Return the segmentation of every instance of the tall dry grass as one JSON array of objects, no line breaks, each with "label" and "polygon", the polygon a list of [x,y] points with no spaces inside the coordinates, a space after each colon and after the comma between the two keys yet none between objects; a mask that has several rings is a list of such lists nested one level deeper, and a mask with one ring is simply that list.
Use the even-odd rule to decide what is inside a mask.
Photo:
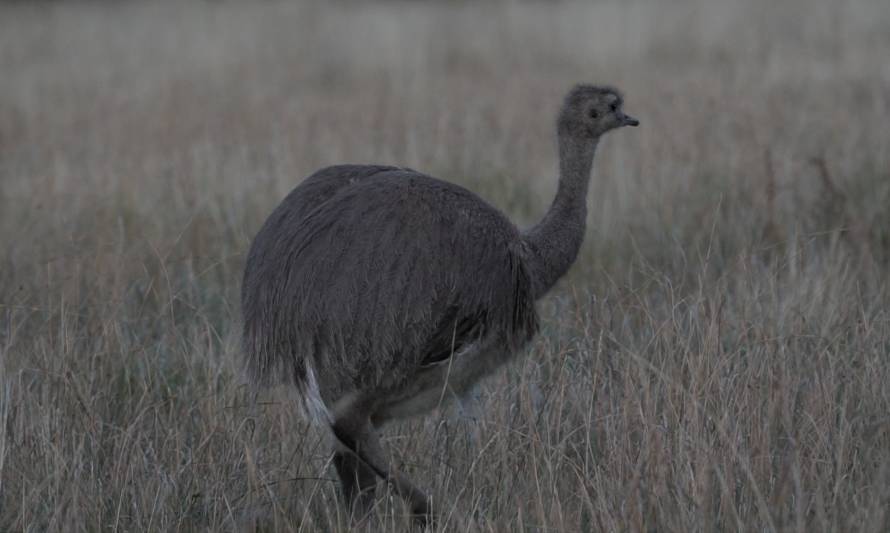
[{"label": "tall dry grass", "polygon": [[[586,247],[569,277],[540,305],[544,330],[527,354],[484,384],[485,418],[469,429],[446,412],[385,428],[385,439],[396,461],[445,505],[441,528],[498,531],[885,531],[890,529],[890,324],[888,292],[890,253],[890,127],[890,11],[882,0],[760,2],[663,2],[533,3],[219,3],[191,4],[17,3],[0,5],[0,510],[0,530],[239,530],[326,531],[347,529],[328,462],[326,436],[302,423],[286,393],[263,392],[255,402],[238,371],[238,292],[244,252],[262,220],[289,189],[315,168],[342,161],[402,163],[469,186],[524,225],[541,216],[555,188],[553,116],[563,91],[578,80],[617,84],[643,127],[614,134],[598,150]],[[382,529],[404,527],[406,510],[382,491],[375,523]]]}]

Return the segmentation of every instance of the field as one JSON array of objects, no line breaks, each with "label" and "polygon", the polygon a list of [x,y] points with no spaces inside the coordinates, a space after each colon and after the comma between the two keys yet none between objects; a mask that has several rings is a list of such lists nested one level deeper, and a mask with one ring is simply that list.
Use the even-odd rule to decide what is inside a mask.
[{"label": "field", "polygon": [[[525,227],[542,217],[556,188],[554,116],[564,92],[578,80],[617,85],[642,127],[612,133],[600,146],[594,167],[586,242],[572,272],[539,305],[543,330],[528,351],[483,384],[484,419],[468,423],[449,409],[383,429],[392,460],[441,503],[441,531],[890,531],[890,61],[890,8],[885,0],[596,2],[289,2],[1,3],[0,17],[0,531],[346,531],[351,521],[340,509],[326,434],[303,422],[288,391],[253,391],[239,369],[239,292],[246,247],[264,219],[285,194],[315,168],[344,161],[402,164],[470,187]],[[381,487],[371,529],[406,529],[406,508]]]}]

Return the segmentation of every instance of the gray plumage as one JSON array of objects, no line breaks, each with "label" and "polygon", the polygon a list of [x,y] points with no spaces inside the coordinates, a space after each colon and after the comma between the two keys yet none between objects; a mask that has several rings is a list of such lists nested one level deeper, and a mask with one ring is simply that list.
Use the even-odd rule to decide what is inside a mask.
[{"label": "gray plumage", "polygon": [[559,189],[550,211],[538,225],[522,233],[502,213],[465,188],[407,169],[387,166],[341,165],[319,170],[294,189],[274,211],[254,239],[249,253],[242,287],[243,339],[248,372],[258,383],[295,385],[308,410],[332,426],[342,448],[334,459],[348,500],[362,492],[365,511],[375,475],[385,478],[409,501],[420,518],[431,513],[429,499],[384,462],[373,428],[388,419],[427,412],[445,397],[444,389],[458,395],[499,366],[529,342],[537,330],[535,303],[571,267],[583,239],[589,176],[598,138],[608,130],[638,123],[621,112],[622,98],[614,89],[579,84],[567,96],[557,121],[560,163]]},{"label": "gray plumage", "polygon": [[534,334],[536,323],[530,280],[521,259],[519,233],[506,218],[468,190],[410,170],[389,167],[344,165],[326,168],[312,175],[285,199],[260,232],[250,253],[244,287],[245,315],[259,320],[246,320],[250,373],[261,381],[283,379],[304,387],[307,363],[315,369],[323,401],[332,406],[343,394],[375,387],[384,379],[395,381],[410,378],[414,368],[441,359],[462,346],[485,334],[499,335],[504,342],[518,348]]}]

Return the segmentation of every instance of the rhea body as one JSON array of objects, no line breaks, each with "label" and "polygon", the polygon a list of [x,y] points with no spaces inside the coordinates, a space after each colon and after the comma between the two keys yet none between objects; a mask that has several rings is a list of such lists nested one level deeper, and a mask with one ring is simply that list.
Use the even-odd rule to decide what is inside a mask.
[{"label": "rhea body", "polygon": [[375,430],[387,420],[426,413],[450,397],[459,396],[484,376],[505,363],[534,337],[538,324],[535,303],[564,275],[576,258],[583,239],[587,214],[586,199],[594,154],[600,137],[611,129],[639,123],[622,112],[623,97],[612,88],[580,84],[568,92],[558,116],[559,184],[555,199],[541,222],[526,231],[519,230],[504,214],[467,189],[408,169],[388,166],[342,165],[321,169],[304,180],[277,207],[255,237],[248,256],[242,288],[243,338],[247,370],[258,383],[295,385],[304,406],[314,419],[331,427],[337,440],[333,458],[347,502],[357,502],[363,513],[371,506],[377,477],[385,479],[409,503],[418,519],[425,520],[433,513],[430,498],[388,464]]}]

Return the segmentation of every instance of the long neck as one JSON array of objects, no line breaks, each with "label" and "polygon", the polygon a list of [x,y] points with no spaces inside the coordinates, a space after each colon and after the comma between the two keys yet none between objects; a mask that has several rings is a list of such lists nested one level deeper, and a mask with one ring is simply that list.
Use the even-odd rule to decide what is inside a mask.
[{"label": "long neck", "polygon": [[535,298],[543,296],[568,270],[576,258],[584,236],[587,213],[587,195],[593,159],[598,139],[580,139],[561,134],[558,139],[560,176],[557,193],[550,208],[542,220],[523,234],[523,239],[527,253],[525,257],[534,288]]}]

